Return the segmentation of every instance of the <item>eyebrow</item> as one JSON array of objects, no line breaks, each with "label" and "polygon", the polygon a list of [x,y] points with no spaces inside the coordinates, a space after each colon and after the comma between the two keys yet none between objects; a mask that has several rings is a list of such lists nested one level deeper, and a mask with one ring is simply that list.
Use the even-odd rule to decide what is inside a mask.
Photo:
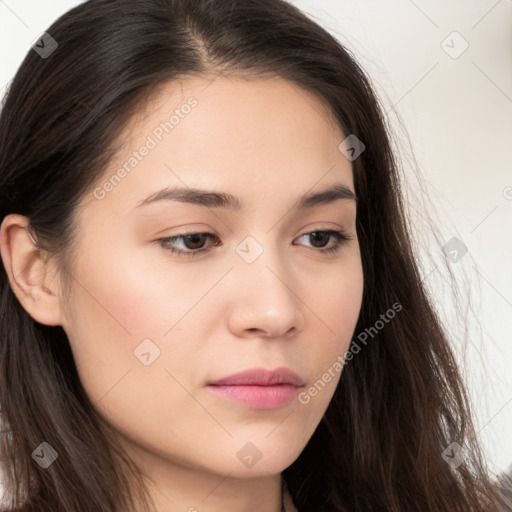
[{"label": "eyebrow", "polygon": [[[151,195],[139,203],[136,207],[137,208],[160,201],[175,201],[188,203],[213,208],[220,208],[238,211],[242,209],[243,205],[237,197],[231,194],[222,192],[217,192],[194,188],[188,188],[177,187],[171,188],[167,187]],[[339,200],[348,200],[358,202],[355,195],[345,184],[337,183],[317,192],[310,192],[305,194],[298,199],[291,210],[302,210],[318,206],[332,203]]]}]

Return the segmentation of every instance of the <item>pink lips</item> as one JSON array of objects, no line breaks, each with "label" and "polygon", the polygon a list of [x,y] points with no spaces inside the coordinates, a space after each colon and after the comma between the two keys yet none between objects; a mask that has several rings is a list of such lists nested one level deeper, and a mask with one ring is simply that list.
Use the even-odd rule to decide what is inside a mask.
[{"label": "pink lips", "polygon": [[281,367],[272,371],[261,368],[257,368],[239,373],[208,383],[207,388],[214,393],[224,398],[238,402],[256,409],[270,409],[280,407],[291,401],[297,395],[298,391],[304,384],[303,380],[295,373],[285,367]]}]

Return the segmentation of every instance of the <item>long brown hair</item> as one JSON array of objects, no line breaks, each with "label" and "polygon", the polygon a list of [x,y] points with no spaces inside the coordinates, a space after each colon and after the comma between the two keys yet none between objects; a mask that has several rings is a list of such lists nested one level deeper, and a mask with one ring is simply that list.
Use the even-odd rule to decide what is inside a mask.
[{"label": "long brown hair", "polygon": [[[75,233],[76,205],[101,177],[131,116],[161,85],[186,76],[227,73],[278,76],[319,97],[329,107],[345,135],[354,134],[366,147],[352,165],[357,198],[357,226],[365,281],[362,307],[355,333],[372,332],[363,350],[357,351],[353,340],[354,357],[345,365],[336,392],[320,424],[298,459],[282,473],[299,512],[342,511],[442,512],[495,510],[494,492],[474,430],[465,388],[449,343],[420,278],[404,211],[399,174],[382,111],[365,73],[334,37],[285,0],[89,0],[60,17],[46,32],[59,44],[46,59],[31,49],[18,70],[4,102],[0,120],[0,220],[12,212],[27,216],[39,247],[59,259],[64,274]],[[144,501],[144,490],[138,470],[116,443],[115,434],[95,411],[81,384],[63,328],[46,326],[34,321],[18,302],[3,267],[0,273],[0,394],[2,414],[1,465],[11,506],[27,511],[78,512],[135,512],[135,482],[140,483],[140,500]],[[44,471],[30,457],[43,440],[59,453],[57,461]],[[456,467],[442,455],[448,447],[464,446],[468,456]],[[402,307],[384,329],[370,329],[395,302]]]}]

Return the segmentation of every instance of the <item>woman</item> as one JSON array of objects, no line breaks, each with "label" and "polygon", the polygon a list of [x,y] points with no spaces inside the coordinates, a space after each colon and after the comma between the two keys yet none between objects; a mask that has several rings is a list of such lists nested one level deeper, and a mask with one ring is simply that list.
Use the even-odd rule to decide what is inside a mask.
[{"label": "woman", "polygon": [[332,36],[287,2],[279,0],[89,0],[58,19],[24,60],[9,90],[0,119],[1,249],[1,401],[5,433],[2,439],[2,461],[9,508],[27,511],[350,511],[496,511],[497,499],[485,469],[472,423],[466,392],[448,341],[421,282],[402,207],[399,178],[383,116],[365,73]]}]

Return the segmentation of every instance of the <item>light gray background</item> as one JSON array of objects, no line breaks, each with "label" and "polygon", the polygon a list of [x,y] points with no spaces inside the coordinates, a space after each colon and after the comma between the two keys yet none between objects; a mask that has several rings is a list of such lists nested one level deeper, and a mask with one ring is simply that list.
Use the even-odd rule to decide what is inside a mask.
[{"label": "light gray background", "polygon": [[[479,433],[489,460],[490,469],[497,472],[504,470],[512,463],[512,443],[509,434],[512,424],[512,276],[511,268],[512,180],[512,0],[459,0],[450,2],[419,0],[293,0],[294,4],[311,15],[349,48],[370,75],[384,104],[404,158],[404,167],[412,193],[418,187],[413,170],[413,153],[425,180],[426,189],[435,208],[444,243],[456,236],[469,250],[457,264],[447,261],[442,252],[442,245],[429,237],[424,222],[425,215],[434,215],[434,210],[411,196],[411,214],[420,235],[418,240],[425,281],[435,295],[438,306],[454,336],[454,344],[469,387]],[[65,0],[0,0],[0,97],[33,43],[59,15],[81,2]],[[450,266],[458,279],[469,279],[469,293],[463,293],[464,298],[471,297],[475,314],[467,333],[452,319],[453,309],[443,266]],[[459,55],[467,43],[468,48]]]}]

